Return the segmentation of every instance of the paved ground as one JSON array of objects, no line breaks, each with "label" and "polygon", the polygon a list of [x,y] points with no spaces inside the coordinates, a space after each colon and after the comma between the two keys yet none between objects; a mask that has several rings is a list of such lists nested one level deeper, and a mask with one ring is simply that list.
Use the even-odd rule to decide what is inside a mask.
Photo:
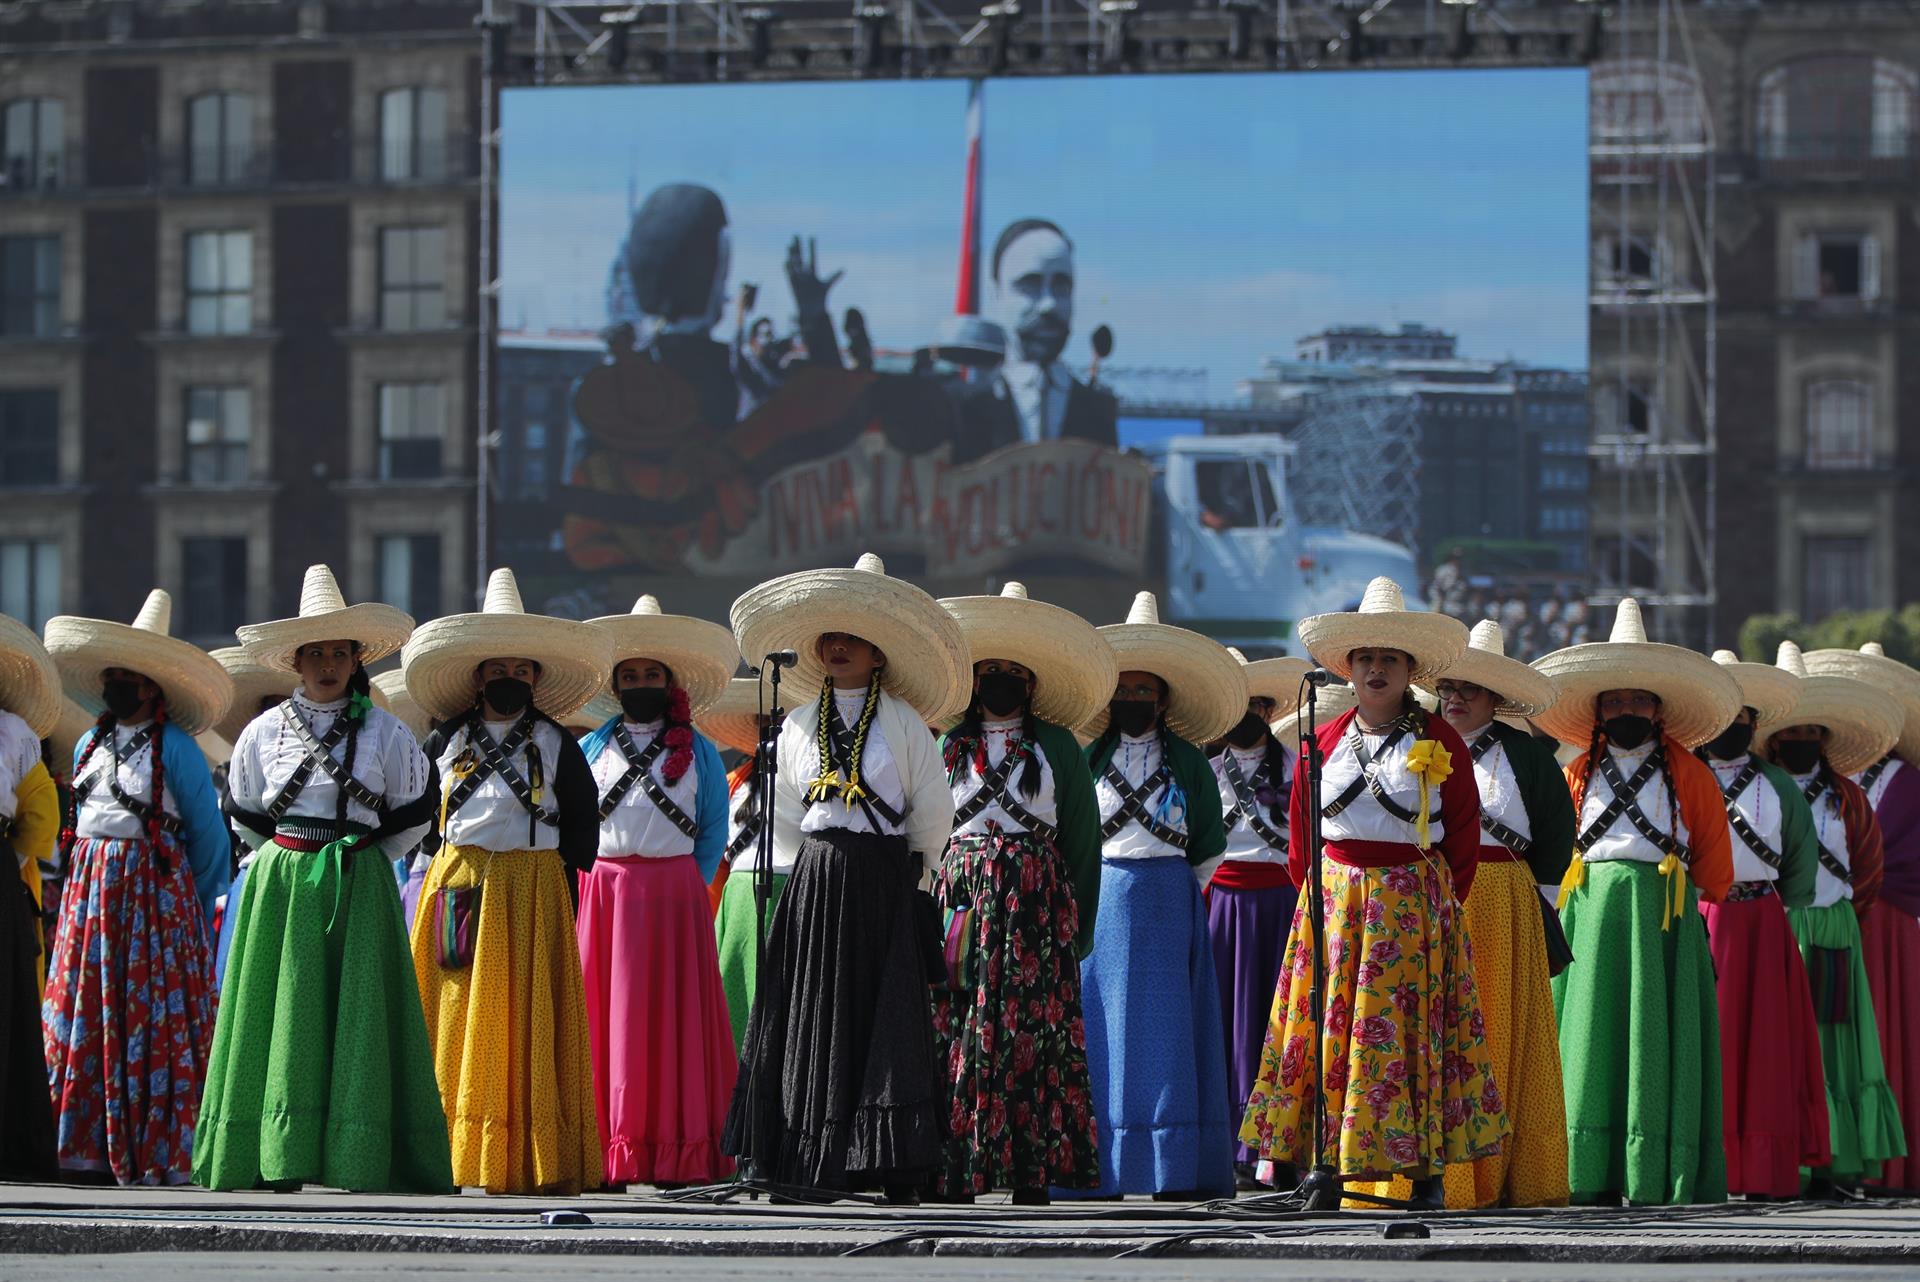
[{"label": "paved ground", "polygon": [[[1179,1207],[1138,1200],[1033,1210],[986,1203],[972,1208],[778,1207],[748,1200],[722,1207],[602,1194],[572,1199],[367,1197],[334,1193],[216,1194],[184,1189],[112,1189],[0,1185],[0,1280],[137,1278],[144,1282],[208,1282],[269,1271],[276,1281],[390,1276],[526,1279],[530,1268],[568,1278],[632,1277],[638,1272],[708,1279],[827,1279],[854,1282],[913,1274],[917,1282],[967,1278],[1041,1282],[1178,1277],[1307,1279],[1570,1282],[1586,1279],[1829,1278],[1843,1268],[1848,1278],[1920,1277],[1920,1202],[1455,1214],[1256,1215],[1245,1205]],[[543,1211],[582,1213],[591,1222],[567,1228],[542,1223]],[[1387,1238],[1387,1226],[1425,1232],[1427,1237]]]}]

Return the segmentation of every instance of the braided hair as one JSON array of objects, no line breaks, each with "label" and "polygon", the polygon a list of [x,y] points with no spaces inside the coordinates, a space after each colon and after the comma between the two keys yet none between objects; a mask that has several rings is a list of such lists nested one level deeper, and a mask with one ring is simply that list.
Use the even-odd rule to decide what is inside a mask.
[{"label": "braided hair", "polygon": [[836,795],[845,805],[852,805],[864,795],[860,775],[865,750],[880,701],[881,670],[876,668],[870,676],[863,707],[854,730],[846,778],[840,778],[833,756],[833,741],[829,728],[835,709],[835,688],[830,681],[822,686],[817,706],[816,743],[821,774],[809,783],[807,800],[818,802]]},{"label": "braided hair", "polygon": [[[371,683],[363,665],[357,660],[362,646],[356,640],[350,644],[356,660],[355,670],[348,679],[348,702],[341,715],[347,718],[348,729],[343,764],[346,777],[352,779],[357,754],[358,742],[371,700]],[[336,803],[335,828],[336,838],[345,836],[349,802],[347,789],[339,788]]]},{"label": "braided hair", "polygon": [[163,736],[168,720],[168,713],[165,696],[163,691],[154,698],[153,732],[150,742],[152,787],[149,813],[146,824],[146,834],[150,845],[157,853],[161,848],[164,813],[163,805],[164,794]]},{"label": "braided hair", "polygon": [[68,866],[72,849],[77,839],[76,824],[80,800],[76,788],[95,752],[100,747],[104,737],[116,733],[117,720],[110,711],[103,711],[96,720],[94,730],[73,767],[69,780],[66,823],[59,835],[60,858],[62,867]]},{"label": "braided hair", "polygon": [[[952,741],[963,746],[960,756],[964,758],[974,754],[965,745],[984,743],[984,713],[977,693],[952,733]],[[1040,754],[1037,749],[1029,753],[1021,768],[1018,790],[1025,800],[1032,801],[1038,794],[1042,780]],[[1029,693],[1022,706],[1019,739],[1034,745],[1034,718],[1032,710],[1032,690],[1029,682]],[[982,749],[982,768],[984,772],[984,749]]]},{"label": "braided hair", "polygon": [[[1654,750],[1660,754],[1662,780],[1667,792],[1669,807],[1669,847],[1667,853],[1678,853],[1680,846],[1680,813],[1671,757],[1666,751],[1664,726],[1660,716],[1662,704],[1657,694],[1655,698],[1656,712],[1653,730]],[[1586,798],[1601,752],[1607,750],[1609,743],[1599,711],[1600,695],[1594,697],[1593,727],[1579,782],[1574,790],[1573,801],[1576,825],[1580,822]]]}]

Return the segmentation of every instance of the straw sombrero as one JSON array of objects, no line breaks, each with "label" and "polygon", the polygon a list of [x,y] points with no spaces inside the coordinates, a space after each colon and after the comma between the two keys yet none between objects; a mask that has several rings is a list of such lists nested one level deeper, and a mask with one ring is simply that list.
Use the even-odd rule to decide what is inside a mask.
[{"label": "straw sombrero", "polygon": [[739,665],[739,650],[730,632],[722,626],[696,618],[664,614],[656,597],[642,594],[628,614],[593,618],[588,624],[609,635],[614,667],[632,658],[648,658],[664,664],[672,671],[676,684],[687,692],[692,715],[696,717],[719,697]]},{"label": "straw sombrero", "polygon": [[47,738],[61,717],[61,678],[58,670],[40,638],[28,627],[9,616],[0,615],[0,708],[13,713],[25,721],[36,738]]},{"label": "straw sombrero", "polygon": [[62,694],[54,728],[46,735],[51,749],[53,772],[62,782],[69,781],[79,740],[98,723],[99,707],[91,709],[68,694]]},{"label": "straw sombrero", "polygon": [[406,725],[418,741],[424,743],[429,734],[432,719],[420,705],[407,688],[405,674],[398,668],[371,676],[370,681],[377,704],[383,697],[388,711]]},{"label": "straw sombrero", "polygon": [[1732,676],[1740,690],[1743,706],[1754,709],[1758,725],[1784,718],[1795,709],[1800,697],[1800,684],[1798,678],[1778,666],[1740,661],[1733,651],[1721,648],[1713,653],[1712,659]]},{"label": "straw sombrero", "polygon": [[[1193,744],[1205,744],[1221,737],[1245,715],[1249,696],[1245,669],[1223,646],[1201,634],[1160,622],[1156,597],[1151,591],[1138,592],[1126,622],[1097,629],[1113,649],[1117,671],[1147,671],[1162,679],[1168,686],[1167,723],[1172,732]],[[1101,736],[1107,728],[1109,713],[1104,703],[1082,727],[1093,739]]]},{"label": "straw sombrero", "polygon": [[1369,583],[1357,611],[1316,615],[1299,621],[1296,634],[1317,664],[1345,680],[1351,678],[1350,652],[1366,648],[1391,648],[1413,656],[1412,681],[1422,682],[1445,670],[1467,646],[1467,630],[1459,621],[1440,613],[1406,610],[1401,587],[1388,577],[1377,577]]},{"label": "straw sombrero", "polygon": [[415,621],[401,610],[383,603],[369,602],[347,606],[331,570],[324,564],[313,565],[306,570],[297,617],[241,626],[237,634],[244,648],[264,667],[292,672],[300,645],[329,639],[359,642],[361,663],[370,665],[400,650],[413,630]]},{"label": "straw sombrero", "polygon": [[1822,726],[1829,732],[1823,753],[1834,771],[1849,775],[1860,772],[1884,755],[1897,741],[1903,727],[1903,713],[1878,688],[1849,676],[1811,676],[1798,645],[1790,641],[1781,643],[1777,667],[1798,679],[1799,702],[1787,716],[1760,723],[1755,737],[1758,750],[1764,753],[1770,740],[1781,730],[1804,725]]},{"label": "straw sombrero", "polygon": [[611,638],[606,632],[581,622],[525,613],[513,571],[502,567],[491,574],[481,612],[442,617],[419,627],[401,650],[406,686],[425,713],[444,722],[475,707],[474,672],[478,665],[492,658],[521,657],[537,661],[543,670],[534,691],[534,705],[556,720],[577,710],[607,685],[611,664]]},{"label": "straw sombrero", "polygon": [[[771,695],[762,693],[763,681],[755,677],[737,677],[732,679],[716,701],[696,720],[695,728],[718,745],[751,755],[758,746],[758,718],[763,703],[771,707]],[[783,680],[783,703],[786,702]]]},{"label": "straw sombrero", "polygon": [[[263,666],[246,647],[228,647],[212,651],[211,655],[228,673],[233,682],[234,696],[226,715],[214,729],[230,744],[237,744],[241,731],[260,714],[258,708],[261,700],[269,696],[282,701],[302,685],[300,677],[292,672]],[[391,710],[389,697],[377,682],[371,682],[370,698],[375,707]],[[354,639],[350,637],[334,637],[329,639]]]},{"label": "straw sombrero", "polygon": [[830,678],[816,651],[819,637],[832,631],[856,635],[878,647],[887,658],[881,680],[885,690],[909,704],[929,723],[939,723],[961,713],[971,696],[971,673],[967,645],[957,622],[925,592],[906,581],[888,576],[880,557],[866,553],[854,568],[801,571],[759,585],[738,597],[731,609],[732,630],[749,665],[758,665],[766,654],[793,649],[798,664],[784,675],[783,688],[790,685],[793,703],[816,694]]},{"label": "straw sombrero", "polygon": [[1466,648],[1454,662],[1421,684],[1428,693],[1435,693],[1433,688],[1440,678],[1478,685],[1496,694],[1500,700],[1495,709],[1496,716],[1507,720],[1533,718],[1559,700],[1559,692],[1552,679],[1523,663],[1505,656],[1503,628],[1497,621],[1483,620],[1472,628]]},{"label": "straw sombrero", "polygon": [[1638,603],[1632,598],[1620,599],[1609,641],[1576,645],[1545,655],[1531,666],[1553,679],[1560,692],[1560,700],[1533,720],[1561,743],[1584,749],[1590,744],[1595,722],[1595,698],[1612,689],[1646,689],[1662,701],[1661,721],[1665,732],[1690,749],[1717,737],[1735,718],[1743,705],[1740,687],[1726,670],[1704,655],[1688,649],[1647,640]]},{"label": "straw sombrero", "polygon": [[224,668],[205,651],[170,634],[172,598],[162,589],[153,589],[132,625],[74,616],[56,616],[48,621],[45,631],[46,646],[70,692],[98,699],[103,689],[102,669],[119,667],[142,674],[164,690],[168,720],[193,735],[211,727],[225,716],[233,695],[232,683]]},{"label": "straw sombrero", "polygon": [[1032,704],[1035,716],[1068,728],[1086,723],[1112,696],[1118,670],[1112,647],[1090,623],[1067,609],[1029,598],[1024,584],[1009,581],[998,596],[945,597],[939,603],[958,623],[969,651],[970,666],[992,658],[1014,662],[1032,670],[1036,679]]},{"label": "straw sombrero", "polygon": [[613,718],[623,716],[623,708],[619,699],[610,692],[602,691],[575,711],[556,719],[562,727],[571,731],[591,731],[596,730]]},{"label": "straw sombrero", "polygon": [[[1357,692],[1349,683],[1329,683],[1317,691],[1314,710],[1316,725],[1323,726],[1357,706]],[[1276,737],[1285,745],[1291,748],[1297,744],[1301,724],[1306,714],[1303,706],[1272,722],[1271,728]]]},{"label": "straw sombrero", "polygon": [[1314,667],[1309,661],[1289,656],[1249,661],[1239,648],[1228,647],[1228,654],[1242,665],[1247,683],[1249,699],[1258,697],[1273,700],[1276,706],[1274,721],[1292,712],[1299,702],[1301,679]]},{"label": "straw sombrero", "polygon": [[1909,764],[1920,764],[1920,672],[1906,664],[1887,657],[1880,643],[1870,642],[1858,651],[1835,649],[1819,650],[1803,655],[1809,674],[1820,676],[1845,676],[1866,682],[1899,705],[1903,718],[1902,732],[1894,750]]}]

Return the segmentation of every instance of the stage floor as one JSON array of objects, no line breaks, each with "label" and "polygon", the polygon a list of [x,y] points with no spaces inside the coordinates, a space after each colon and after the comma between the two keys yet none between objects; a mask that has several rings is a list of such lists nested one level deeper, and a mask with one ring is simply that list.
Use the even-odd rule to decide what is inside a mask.
[{"label": "stage floor", "polygon": [[[218,1194],[195,1189],[116,1189],[59,1185],[0,1185],[0,1278],[137,1277],[146,1282],[205,1280],[267,1270],[276,1278],[367,1276],[526,1277],[530,1268],[584,1278],[647,1273],[705,1277],[895,1278],[910,1268],[916,1279],[979,1278],[1236,1277],[1256,1260],[1261,1277],[1531,1279],[1567,1282],[1586,1277],[1828,1277],[1840,1266],[1852,1277],[1920,1275],[1920,1202],[1877,1200],[1863,1203],[1452,1213],[1251,1214],[1243,1205],[1179,1206],[1143,1200],[1014,1209],[999,1195],[968,1208],[794,1207],[743,1200],[722,1207],[629,1194],[570,1198],[365,1196],[330,1192]],[[591,1222],[565,1227],[542,1223],[549,1211],[578,1212]],[[1428,1236],[1388,1238],[1387,1226]]]}]

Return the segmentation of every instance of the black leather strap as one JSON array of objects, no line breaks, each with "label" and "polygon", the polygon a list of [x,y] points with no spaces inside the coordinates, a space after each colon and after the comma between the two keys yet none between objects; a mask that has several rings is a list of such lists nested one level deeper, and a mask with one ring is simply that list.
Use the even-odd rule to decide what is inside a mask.
[{"label": "black leather strap", "polygon": [[1859,784],[1863,791],[1870,793],[1872,789],[1891,766],[1895,759],[1894,755],[1889,753],[1870,766],[1862,774]]},{"label": "black leather strap", "polygon": [[627,771],[608,796],[601,799],[600,816],[604,821],[637,781],[655,808],[677,829],[690,838],[697,838],[699,829],[697,819],[687,813],[660,787],[651,770],[652,765],[665,749],[665,733],[656,736],[644,752],[636,748],[623,721],[615,725],[614,737],[628,763]]},{"label": "black leather strap", "polygon": [[[1049,844],[1057,844],[1058,834],[1056,826],[1032,814],[1011,791],[1010,784],[1013,769],[1025,759],[1013,751],[1015,741],[1008,744],[1008,751],[999,764],[990,768],[981,778],[980,787],[955,811],[954,828],[958,830],[990,806],[996,804],[1027,831]],[[1029,745],[1029,751],[1038,751],[1037,747]]]},{"label": "black leather strap", "polygon": [[[838,768],[843,778],[850,777],[852,762],[852,733],[845,725],[839,713],[837,697],[826,700],[830,760],[821,764],[823,774]],[[877,834],[885,831],[879,819],[897,829],[903,825],[905,816],[873,788],[868,788],[866,796],[857,801]],[[819,802],[809,798],[803,804],[809,810]]]},{"label": "black leather strap", "polygon": [[[1350,737],[1361,768],[1359,773],[1333,802],[1322,807],[1322,815],[1326,818],[1336,817],[1350,806],[1363,792],[1370,791],[1388,813],[1404,822],[1416,822],[1417,814],[1393,801],[1377,782],[1377,771],[1372,768],[1376,759],[1368,747],[1366,734],[1362,733],[1356,718]],[[1403,716],[1394,722],[1380,749],[1380,756],[1388,756],[1414,727],[1412,719]]]},{"label": "black leather strap", "polygon": [[[1483,807],[1481,811],[1481,827],[1486,834],[1493,837],[1499,845],[1524,858],[1531,850],[1530,840],[1499,820],[1492,817]],[[1471,760],[1476,765],[1482,762],[1499,743],[1498,737],[1489,729],[1470,750]]]},{"label": "black leather strap", "polygon": [[1235,794],[1235,805],[1225,817],[1225,829],[1229,834],[1243,822],[1271,849],[1280,854],[1288,853],[1288,833],[1283,829],[1275,828],[1258,802],[1258,789],[1264,783],[1278,788],[1278,781],[1273,780],[1269,762],[1264,756],[1250,779],[1241,770],[1232,750],[1228,748],[1222,755],[1228,781]]},{"label": "black leather strap", "polygon": [[1188,835],[1158,821],[1149,810],[1150,799],[1164,787],[1171,786],[1173,779],[1170,763],[1163,760],[1158,769],[1136,788],[1128,782],[1111,760],[1102,776],[1121,798],[1121,805],[1102,824],[1101,835],[1103,842],[1117,834],[1130,822],[1137,822],[1145,831],[1183,853],[1188,845]]},{"label": "black leather strap", "polygon": [[1737,807],[1737,800],[1760,774],[1758,762],[1750,756],[1746,764],[1730,783],[1721,787],[1730,828],[1755,856],[1772,869],[1777,870],[1782,866],[1783,853],[1769,846],[1754,829],[1746,817]]},{"label": "black leather strap", "polygon": [[316,737],[310,725],[291,699],[280,706],[281,717],[301,743],[306,756],[279,794],[268,804],[267,813],[277,821],[286,814],[310,781],[314,767],[318,765],[351,800],[379,816],[385,815],[386,801],[348,772],[344,764],[333,756],[333,749],[346,738],[351,726],[343,711],[336,719],[324,738]]},{"label": "black leather strap", "polygon": [[455,784],[446,799],[445,814],[450,818],[458,812],[487,778],[499,774],[533,821],[558,828],[559,817],[536,800],[532,788],[512,763],[511,756],[530,742],[536,719],[530,710],[514,723],[503,740],[496,742],[477,714],[470,714],[466,726],[467,746],[462,756],[474,758],[471,770]]},{"label": "black leather strap", "polygon": [[[1836,854],[1818,840],[1816,835],[1816,853],[1820,866],[1844,884],[1851,886],[1850,867]],[[1803,796],[1811,808],[1830,790],[1831,776],[1824,766],[1815,775],[1813,779],[1803,790]]]},{"label": "black leather strap", "polygon": [[1612,799],[1596,820],[1581,833],[1576,844],[1582,854],[1604,836],[1618,818],[1625,815],[1640,834],[1658,849],[1676,856],[1684,863],[1691,864],[1691,850],[1673,834],[1662,832],[1645,814],[1639,804],[1638,797],[1650,781],[1661,773],[1666,761],[1664,743],[1656,746],[1630,779],[1624,777],[1611,752],[1602,749],[1599,756],[1598,769],[1612,790]]}]

